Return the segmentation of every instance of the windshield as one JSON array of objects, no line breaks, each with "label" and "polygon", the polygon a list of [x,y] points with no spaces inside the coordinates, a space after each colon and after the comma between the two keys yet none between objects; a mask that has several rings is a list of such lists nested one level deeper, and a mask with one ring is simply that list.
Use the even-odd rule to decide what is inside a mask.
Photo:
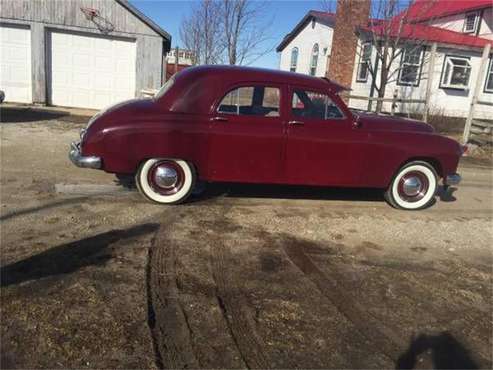
[{"label": "windshield", "polygon": [[158,99],[164,96],[170,89],[174,83],[174,78],[171,78],[162,86],[155,96],[155,99]]}]

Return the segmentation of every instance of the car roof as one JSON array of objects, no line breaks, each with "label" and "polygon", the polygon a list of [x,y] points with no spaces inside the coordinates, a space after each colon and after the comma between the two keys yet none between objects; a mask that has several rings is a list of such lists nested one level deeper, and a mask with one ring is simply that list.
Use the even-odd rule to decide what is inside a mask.
[{"label": "car roof", "polygon": [[327,78],[323,78],[310,76],[304,74],[264,68],[226,65],[204,65],[202,66],[191,67],[181,71],[181,74],[194,75],[195,78],[200,78],[201,76],[214,77],[216,76],[221,78],[221,80],[235,83],[248,82],[267,82],[287,84],[298,84],[321,88],[329,88],[336,93],[342,90],[349,90],[349,89]]},{"label": "car roof", "polygon": [[215,65],[206,65],[186,68],[173,76],[174,83],[169,92],[159,99],[166,109],[175,112],[202,114],[210,112],[216,100],[223,96],[225,92],[231,85],[253,83],[291,84],[318,90],[327,90],[337,93],[346,88],[326,78],[319,78],[301,74],[283,71],[260,68],[237,66]]}]

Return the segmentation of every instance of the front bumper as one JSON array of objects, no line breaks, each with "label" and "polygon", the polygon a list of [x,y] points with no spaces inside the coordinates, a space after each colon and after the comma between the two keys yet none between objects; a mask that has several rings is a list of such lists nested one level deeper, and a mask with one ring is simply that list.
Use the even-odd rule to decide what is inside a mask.
[{"label": "front bumper", "polygon": [[457,174],[448,175],[444,180],[444,185],[448,186],[451,185],[458,185],[461,181],[461,177],[460,175],[456,173]]},{"label": "front bumper", "polygon": [[102,166],[102,161],[100,157],[92,156],[82,156],[80,152],[80,143],[72,142],[70,146],[69,154],[69,158],[72,162],[75,165],[82,168],[87,168],[100,169]]}]

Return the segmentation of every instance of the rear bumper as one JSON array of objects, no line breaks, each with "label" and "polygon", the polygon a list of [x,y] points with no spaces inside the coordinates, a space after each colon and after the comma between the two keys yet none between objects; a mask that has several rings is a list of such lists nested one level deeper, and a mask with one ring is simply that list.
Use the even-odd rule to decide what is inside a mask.
[{"label": "rear bumper", "polygon": [[456,174],[448,175],[444,180],[444,185],[458,185],[461,181],[461,177],[459,174],[455,173]]},{"label": "rear bumper", "polygon": [[80,152],[80,143],[72,142],[70,146],[69,154],[68,156],[72,163],[78,167],[85,168],[100,169],[102,166],[102,161],[100,157],[92,156],[82,156]]}]

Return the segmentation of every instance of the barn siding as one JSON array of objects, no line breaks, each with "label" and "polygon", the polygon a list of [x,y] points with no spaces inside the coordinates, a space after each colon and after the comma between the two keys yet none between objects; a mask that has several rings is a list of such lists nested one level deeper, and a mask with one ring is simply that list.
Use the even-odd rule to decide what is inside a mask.
[{"label": "barn siding", "polygon": [[93,8],[99,11],[101,16],[110,21],[115,29],[108,36],[132,38],[136,43],[137,54],[136,67],[136,97],[143,88],[157,89],[161,85],[163,70],[162,62],[164,38],[116,1],[110,0],[0,0],[0,22],[4,24],[17,24],[28,25],[31,30],[32,69],[33,87],[33,102],[49,104],[47,92],[49,81],[48,69],[49,44],[48,31],[53,30],[61,30],[83,32],[87,34],[103,35],[93,22],[87,19],[80,9],[82,7]]}]

